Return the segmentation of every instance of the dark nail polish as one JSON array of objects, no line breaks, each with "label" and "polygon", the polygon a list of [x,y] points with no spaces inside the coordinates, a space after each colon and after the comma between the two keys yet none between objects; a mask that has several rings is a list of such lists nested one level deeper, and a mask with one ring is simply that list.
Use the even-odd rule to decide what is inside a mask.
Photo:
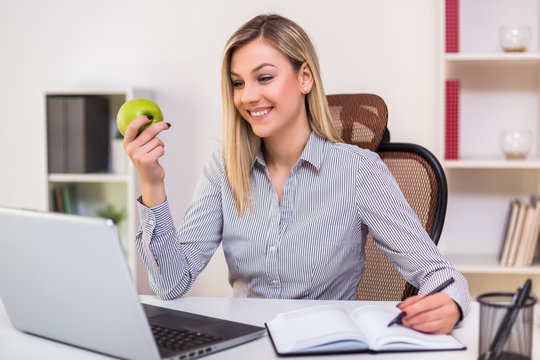
[{"label": "dark nail polish", "polygon": [[154,119],[153,118],[153,116],[151,115],[146,115],[146,117],[150,120]]},{"label": "dark nail polish", "polygon": [[407,313],[404,311],[402,311],[398,316],[399,319],[397,323],[400,324],[402,324],[402,319],[407,316]]},{"label": "dark nail polish", "polygon": [[402,306],[401,305],[405,302],[401,302],[397,304],[396,307]]},{"label": "dark nail polish", "polygon": [[171,124],[167,122],[168,123],[166,123],[169,129],[171,126]]}]

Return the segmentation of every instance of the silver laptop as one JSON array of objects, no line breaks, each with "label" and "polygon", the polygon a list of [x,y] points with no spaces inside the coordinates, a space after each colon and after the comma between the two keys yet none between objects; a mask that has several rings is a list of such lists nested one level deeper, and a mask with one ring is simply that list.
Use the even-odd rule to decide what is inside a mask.
[{"label": "silver laptop", "polygon": [[141,304],[122,251],[115,227],[110,220],[71,215],[5,208],[0,208],[0,296],[13,326],[21,331],[119,358],[134,359],[192,359],[247,342],[264,335],[264,328],[149,305]]}]

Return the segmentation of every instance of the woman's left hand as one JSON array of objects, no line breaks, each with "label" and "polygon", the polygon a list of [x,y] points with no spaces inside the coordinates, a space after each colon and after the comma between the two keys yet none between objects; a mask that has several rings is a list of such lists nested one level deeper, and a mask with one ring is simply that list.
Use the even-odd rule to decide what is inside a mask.
[{"label": "woman's left hand", "polygon": [[446,293],[441,292],[428,296],[421,294],[406,299],[403,303],[399,304],[398,308],[407,314],[402,320],[403,325],[422,332],[437,334],[446,334],[451,332],[460,318],[461,314],[457,304]]}]

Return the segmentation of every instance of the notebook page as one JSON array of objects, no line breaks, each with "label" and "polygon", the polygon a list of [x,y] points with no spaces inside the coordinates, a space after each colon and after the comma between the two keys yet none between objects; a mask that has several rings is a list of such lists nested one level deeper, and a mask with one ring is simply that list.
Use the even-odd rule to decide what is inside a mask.
[{"label": "notebook page", "polygon": [[440,335],[426,334],[400,325],[386,326],[392,319],[400,313],[399,309],[391,307],[369,306],[364,306],[357,309],[350,315],[361,329],[369,329],[364,332],[368,340],[371,349],[376,351],[385,350],[402,350],[425,349],[458,349],[463,348],[463,345],[451,335]]},{"label": "notebook page", "polygon": [[366,348],[364,343],[355,345],[347,342],[346,340],[355,340],[355,342],[361,341],[361,337],[358,333],[356,325],[345,311],[339,307],[328,305],[322,305],[280,314],[275,318],[267,323],[268,328],[276,346],[280,352],[302,351],[309,350],[316,351],[318,346],[326,344],[333,350],[340,348],[337,342],[345,340],[344,346],[348,349],[359,349]]}]

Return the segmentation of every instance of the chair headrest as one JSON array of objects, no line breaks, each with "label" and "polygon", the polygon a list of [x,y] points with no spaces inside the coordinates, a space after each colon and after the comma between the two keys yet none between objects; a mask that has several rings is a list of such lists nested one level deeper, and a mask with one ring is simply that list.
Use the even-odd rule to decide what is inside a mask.
[{"label": "chair headrest", "polygon": [[329,107],[336,129],[346,143],[353,144],[373,151],[377,150],[384,136],[387,127],[388,113],[387,107],[383,99],[377,95],[373,94],[336,94],[327,96]]}]

